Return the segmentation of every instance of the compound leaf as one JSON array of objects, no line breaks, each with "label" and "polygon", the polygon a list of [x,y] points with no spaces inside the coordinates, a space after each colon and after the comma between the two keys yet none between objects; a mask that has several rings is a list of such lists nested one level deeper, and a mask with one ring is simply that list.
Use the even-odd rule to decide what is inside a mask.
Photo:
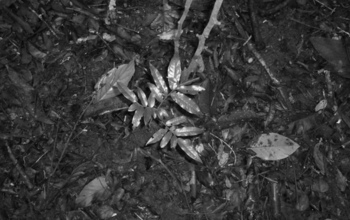
[{"label": "compound leaf", "polygon": [[149,107],[147,107],[145,108],[144,119],[144,124],[147,125],[150,121],[153,115],[154,111],[154,109]]},{"label": "compound leaf", "polygon": [[191,141],[188,139],[177,138],[177,142],[181,149],[191,158],[198,162],[202,163],[202,161],[198,153],[195,149]]},{"label": "compound leaf", "polygon": [[163,78],[157,69],[151,64],[150,65],[151,74],[155,82],[157,87],[164,95],[168,94],[168,88]]},{"label": "compound leaf", "polygon": [[116,85],[117,85],[117,89],[123,94],[123,96],[132,102],[137,102],[137,98],[134,92],[128,88],[125,84],[121,82],[117,82]]},{"label": "compound leaf", "polygon": [[177,92],[173,93],[171,93],[171,96],[172,98],[176,103],[180,105],[180,107],[192,114],[201,115],[203,115],[202,114],[198,106],[193,100],[181,93]]},{"label": "compound leaf", "polygon": [[148,85],[152,93],[153,94],[154,94],[157,101],[162,102],[163,100],[163,94],[161,92],[154,84],[148,83]]},{"label": "compound leaf", "polygon": [[152,136],[148,141],[146,144],[147,145],[155,143],[161,140],[164,136],[168,130],[167,128],[162,129],[164,128],[160,129],[155,133]]},{"label": "compound leaf", "polygon": [[195,127],[182,127],[184,128],[179,128],[175,129],[174,134],[177,136],[192,136],[200,134],[204,132],[204,129]]},{"label": "compound leaf", "polygon": [[138,87],[137,90],[138,97],[140,98],[141,102],[141,103],[144,107],[148,106],[147,98],[145,93]]},{"label": "compound leaf", "polygon": [[128,111],[131,112],[135,111],[136,110],[141,107],[143,107],[138,103],[137,102],[133,103],[133,104],[129,106]]},{"label": "compound leaf", "polygon": [[162,148],[163,148],[168,144],[171,139],[173,135],[174,134],[170,131],[168,131],[164,136],[161,141],[160,146]]},{"label": "compound leaf", "polygon": [[197,85],[192,85],[188,86],[180,86],[177,88],[175,89],[178,91],[185,94],[196,95],[200,92],[205,90],[206,89],[202,87]]},{"label": "compound leaf", "polygon": [[185,116],[178,116],[180,117],[176,117],[171,119],[167,121],[166,122],[166,126],[170,126],[177,125],[187,122],[187,117]]},{"label": "compound leaf", "polygon": [[142,106],[141,106],[137,108],[132,120],[133,128],[133,129],[137,128],[140,124],[141,118],[143,117],[145,110]]},{"label": "compound leaf", "polygon": [[176,89],[179,83],[181,75],[181,67],[180,58],[178,53],[175,53],[171,60],[169,65],[168,68],[168,80],[171,91],[172,90]]}]

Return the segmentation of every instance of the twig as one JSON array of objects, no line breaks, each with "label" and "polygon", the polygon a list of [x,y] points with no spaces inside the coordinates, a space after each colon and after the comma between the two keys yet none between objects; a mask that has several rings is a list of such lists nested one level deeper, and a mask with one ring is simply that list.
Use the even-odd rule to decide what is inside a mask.
[{"label": "twig", "polygon": [[232,165],[235,165],[237,160],[236,157],[237,159],[235,152],[231,146],[226,142],[225,141],[214,134],[212,133],[210,133],[210,135],[218,139],[219,140],[221,140],[219,141],[225,145],[230,149],[234,156],[234,164]]},{"label": "twig", "polygon": [[[291,103],[290,102],[288,98],[288,96],[281,86],[281,82],[277,79],[276,75],[270,68],[267,64],[262,56],[256,49],[253,43],[249,41],[248,40],[247,45],[249,49],[255,56],[262,66],[264,67],[265,71],[269,77],[273,84],[273,85],[277,87],[278,94],[282,99],[280,100],[284,102],[282,103],[281,103],[284,107],[288,109],[292,109]],[[239,21],[236,15],[236,12],[232,13],[232,14],[234,21],[236,27],[241,36],[246,39],[250,37],[249,36]]]},{"label": "twig", "polygon": [[6,145],[9,156],[19,173],[22,177],[27,186],[30,190],[34,188],[34,187],[29,178],[23,169],[18,162],[18,161],[15,157],[11,149],[7,140],[5,140],[5,145]]},{"label": "twig", "polygon": [[248,0],[248,4],[250,17],[252,30],[252,34],[254,39],[254,41],[258,50],[262,50],[265,49],[266,46],[262,38],[260,31],[260,26],[258,20],[257,13],[256,4],[254,0]]},{"label": "twig", "polygon": [[138,148],[138,151],[145,156],[152,158],[154,160],[162,165],[169,174],[174,180],[176,182],[177,186],[182,194],[183,192],[183,187],[182,189],[180,181],[176,178],[176,177],[170,170],[163,162],[160,158],[157,158],[151,154],[146,151],[141,149],[142,148]]},{"label": "twig", "polygon": [[222,4],[223,0],[216,0],[209,21],[202,34],[196,37],[199,39],[198,46],[192,59],[188,67],[189,68],[185,68],[182,74],[181,78],[181,82],[187,81],[189,77],[190,73],[191,73],[196,70],[196,69],[199,65],[199,72],[204,71],[204,67],[203,60],[201,54],[205,46],[205,41],[208,37],[210,33],[210,32],[214,25],[220,24],[221,23],[217,20],[217,16]]},{"label": "twig", "polygon": [[55,168],[50,176],[53,176],[55,173],[62,160],[69,145],[70,139],[72,138],[73,134],[76,129],[77,125],[79,124],[80,120],[83,116],[85,113],[85,112],[89,107],[92,103],[93,100],[90,101],[90,102],[84,110],[80,115],[78,119],[74,125],[74,126],[65,144],[64,148],[62,152]]}]

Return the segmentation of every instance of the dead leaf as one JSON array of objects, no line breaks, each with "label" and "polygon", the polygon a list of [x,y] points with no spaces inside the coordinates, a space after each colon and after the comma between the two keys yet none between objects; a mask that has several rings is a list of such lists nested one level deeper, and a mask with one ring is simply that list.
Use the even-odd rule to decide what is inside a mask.
[{"label": "dead leaf", "polygon": [[332,65],[339,75],[348,78],[350,78],[350,63],[346,48],[342,41],[343,40],[337,40],[328,38],[318,37],[313,37],[309,39],[313,45],[323,58],[325,59]]},{"label": "dead leaf", "polygon": [[326,170],[325,165],[326,167],[325,161],[326,163],[325,157],[321,151],[320,151],[319,147],[323,144],[319,143],[315,145],[313,153],[314,160],[322,175],[323,174],[324,176],[325,172],[325,168]]},{"label": "dead leaf", "polygon": [[263,134],[259,136],[256,141],[255,140],[249,149],[250,149],[256,153],[256,156],[264,160],[280,160],[285,158],[289,156],[295,152],[300,146],[292,140],[286,137],[276,133],[270,133],[266,134]]},{"label": "dead leaf", "polygon": [[86,185],[82,190],[78,196],[75,201],[75,203],[83,207],[86,207],[91,205],[93,199],[98,197],[101,198],[101,196],[107,193],[107,195],[109,190],[108,187],[105,177],[97,177]]}]

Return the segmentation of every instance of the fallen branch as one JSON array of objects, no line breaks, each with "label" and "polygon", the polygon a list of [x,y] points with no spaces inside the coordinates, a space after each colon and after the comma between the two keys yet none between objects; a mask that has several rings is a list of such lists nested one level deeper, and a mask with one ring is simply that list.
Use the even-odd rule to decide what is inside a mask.
[{"label": "fallen branch", "polygon": [[[203,72],[204,70],[204,65],[203,60],[201,54],[205,46],[205,41],[208,37],[212,28],[216,25],[220,24],[221,23],[217,20],[217,16],[222,4],[223,0],[216,0],[208,23],[203,32],[201,35],[197,36],[199,40],[198,45],[198,46],[193,57],[192,58],[190,63],[188,67],[183,70],[181,77],[181,82],[184,82],[188,80],[189,76],[192,72],[196,71],[199,66],[198,72]],[[193,1],[191,0],[186,0],[189,1]],[[187,7],[187,3],[186,1],[186,5]]]}]

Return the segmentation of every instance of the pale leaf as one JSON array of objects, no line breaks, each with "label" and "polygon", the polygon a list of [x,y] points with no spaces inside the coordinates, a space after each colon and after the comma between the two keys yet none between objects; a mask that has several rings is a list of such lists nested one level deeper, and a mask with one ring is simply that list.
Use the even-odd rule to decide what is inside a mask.
[{"label": "pale leaf", "polygon": [[180,117],[176,117],[169,120],[165,122],[166,126],[168,126],[179,125],[188,121],[187,117],[185,116],[178,116]]},{"label": "pale leaf", "polygon": [[170,144],[171,149],[175,149],[175,148],[177,145],[177,138],[174,134],[171,139]]},{"label": "pale leaf", "polygon": [[149,95],[147,102],[148,102],[148,107],[149,107],[153,108],[155,104],[155,94],[151,92]]},{"label": "pale leaf", "polygon": [[90,206],[93,199],[100,195],[105,193],[108,189],[107,183],[105,177],[97,177],[86,185],[79,194],[75,201],[75,203],[83,207],[85,207]]},{"label": "pale leaf", "polygon": [[192,143],[189,139],[186,139],[178,138],[177,141],[178,144],[183,151],[191,158],[198,162],[202,163],[202,161],[198,153],[195,149]]},{"label": "pale leaf", "polygon": [[225,147],[225,146],[222,142],[219,146],[217,155],[218,163],[220,167],[224,167],[227,163],[229,159],[229,153],[228,153],[224,151]]},{"label": "pale leaf", "polygon": [[161,92],[154,84],[148,83],[148,85],[152,93],[153,94],[154,94],[157,101],[162,102],[163,100],[163,94]]},{"label": "pale leaf", "polygon": [[164,95],[168,94],[168,88],[163,78],[157,69],[151,64],[150,65],[151,74],[157,87],[161,92]]},{"label": "pale leaf", "polygon": [[109,71],[101,77],[97,84],[95,86],[95,90],[96,88],[97,92],[95,100],[98,101],[116,96],[120,94],[120,91],[114,89],[112,88],[117,86],[117,82],[120,82],[127,86],[128,84],[134,74],[135,70],[135,68],[134,59],[127,64],[123,64],[118,67],[119,68],[114,68]]},{"label": "pale leaf", "polygon": [[181,67],[180,58],[178,53],[174,53],[174,55],[172,58],[168,67],[168,80],[171,91],[172,90],[176,89],[179,83],[181,75]]},{"label": "pale leaf", "polygon": [[195,127],[182,127],[184,128],[179,128],[175,129],[174,134],[177,136],[192,136],[200,134],[204,132],[204,129]]},{"label": "pale leaf", "polygon": [[146,144],[147,145],[155,143],[161,140],[168,130],[167,128],[163,129],[164,128],[160,129],[155,133],[152,136],[148,141]]},{"label": "pale leaf", "polygon": [[131,90],[124,84],[120,82],[117,82],[117,87],[119,91],[123,94],[123,96],[132,102],[137,102],[137,98],[134,92]]},{"label": "pale leaf", "polygon": [[205,90],[206,89],[202,87],[197,85],[192,85],[188,86],[181,86],[175,89],[178,91],[185,94],[196,95],[200,92]]},{"label": "pale leaf", "polygon": [[276,133],[269,133],[267,134],[263,134],[258,137],[257,140],[252,143],[250,149],[256,153],[256,156],[264,160],[280,160],[285,158],[289,156],[295,152],[300,146],[292,140],[284,136],[280,135]]},{"label": "pale leaf", "polygon": [[144,92],[138,87],[137,89],[138,97],[140,98],[141,102],[141,103],[144,107],[148,106],[148,104],[146,96]]},{"label": "pale leaf", "polygon": [[170,131],[168,131],[164,136],[161,141],[160,146],[160,148],[164,148],[169,142],[171,139],[173,135],[174,134]]},{"label": "pale leaf", "polygon": [[202,114],[198,106],[193,100],[181,93],[175,92],[177,93],[171,93],[171,96],[174,101],[182,108],[190,113],[198,115],[202,115]]},{"label": "pale leaf", "polygon": [[137,108],[132,120],[133,128],[133,129],[137,128],[140,124],[140,121],[144,114],[145,109],[141,106],[138,108]]}]

